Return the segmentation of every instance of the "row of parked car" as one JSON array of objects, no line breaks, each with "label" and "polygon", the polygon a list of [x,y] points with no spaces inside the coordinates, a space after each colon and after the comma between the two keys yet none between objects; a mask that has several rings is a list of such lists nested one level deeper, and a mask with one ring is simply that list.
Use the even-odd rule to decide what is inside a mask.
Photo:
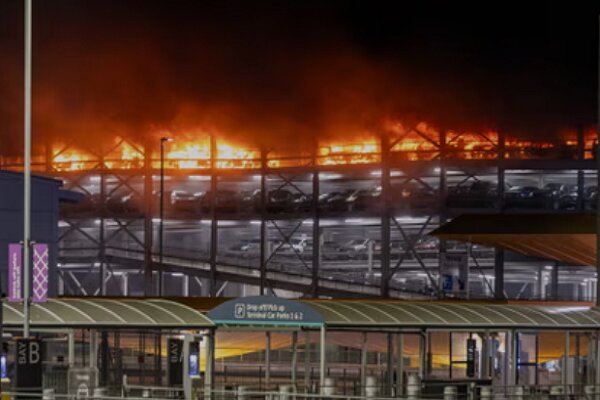
[{"label": "row of parked car", "polygon": [[[478,180],[466,182],[449,188],[444,204],[450,208],[497,208],[501,206],[508,208],[524,208],[558,210],[573,210],[578,206],[579,191],[576,185],[555,183],[548,183],[542,187],[522,185],[506,185],[504,189],[504,198],[500,199],[497,184],[491,181]],[[240,191],[218,189],[214,195],[212,191],[200,192],[191,192],[183,190],[175,190],[165,193],[165,206],[167,213],[177,213],[186,215],[205,214],[210,212],[214,196],[215,210],[220,213],[261,213],[261,190]],[[351,188],[319,194],[318,207],[321,212],[345,212],[377,210],[381,205],[381,187],[358,189]],[[440,204],[438,189],[415,183],[392,188],[391,198],[394,209],[419,210],[435,210]],[[313,206],[313,195],[286,189],[275,189],[267,192],[265,196],[265,212],[272,214],[280,213],[309,212]],[[143,199],[138,193],[114,193],[105,202],[106,211],[117,213],[141,213],[145,208]],[[93,195],[76,204],[65,204],[63,211],[69,213],[98,211],[102,205],[99,195]],[[597,186],[585,187],[583,194],[583,203],[587,209],[596,209]],[[152,201],[154,210],[158,209],[159,199],[158,193],[154,191]]]},{"label": "row of parked car", "polygon": [[[358,259],[367,259],[370,252],[372,257],[376,258],[380,255],[382,248],[382,244],[380,240],[364,238],[352,239],[342,243],[331,241],[327,241],[323,242],[320,249],[321,257],[325,260]],[[313,239],[305,237],[291,239],[287,242],[272,240],[268,242],[269,252],[274,252],[279,255],[286,256],[292,256],[311,257],[313,250]],[[246,258],[254,258],[259,256],[261,243],[260,239],[246,239],[227,247],[225,255]],[[426,237],[418,240],[414,247],[415,251],[435,254],[439,244],[437,238]],[[392,240],[390,243],[390,250],[392,254],[401,254],[405,252],[405,246],[403,242]]]}]

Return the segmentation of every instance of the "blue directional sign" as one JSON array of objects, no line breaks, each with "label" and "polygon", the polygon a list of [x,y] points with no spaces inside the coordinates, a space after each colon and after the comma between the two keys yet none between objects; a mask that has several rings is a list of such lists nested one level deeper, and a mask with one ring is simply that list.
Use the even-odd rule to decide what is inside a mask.
[{"label": "blue directional sign", "polygon": [[324,321],[323,317],[314,309],[305,303],[271,296],[255,296],[232,299],[222,304],[210,311],[207,315],[211,320],[217,324],[225,325],[295,325],[299,326],[316,325],[322,325]]}]

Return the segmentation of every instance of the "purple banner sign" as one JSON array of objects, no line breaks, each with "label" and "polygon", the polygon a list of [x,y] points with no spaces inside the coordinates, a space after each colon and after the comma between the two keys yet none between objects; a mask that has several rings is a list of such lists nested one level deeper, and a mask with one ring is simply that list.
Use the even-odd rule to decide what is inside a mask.
[{"label": "purple banner sign", "polygon": [[18,302],[22,301],[22,244],[14,243],[9,245],[8,275],[8,300],[11,302]]},{"label": "purple banner sign", "polygon": [[48,272],[49,264],[48,245],[43,243],[33,244],[33,262],[32,301],[35,303],[39,303],[46,302],[48,297]]}]

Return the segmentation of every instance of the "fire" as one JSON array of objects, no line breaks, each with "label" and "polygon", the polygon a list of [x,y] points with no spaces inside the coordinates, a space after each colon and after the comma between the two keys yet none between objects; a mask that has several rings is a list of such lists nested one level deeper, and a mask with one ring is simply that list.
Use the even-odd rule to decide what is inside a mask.
[{"label": "fire", "polygon": [[355,164],[366,164],[378,162],[380,158],[379,145],[374,142],[363,142],[365,143],[346,144],[333,144],[328,146],[320,147],[319,150],[318,165],[332,165]]},{"label": "fire", "polygon": [[[394,160],[422,161],[438,159],[444,151],[444,157],[469,160],[498,158],[500,141],[498,132],[468,132],[448,131],[443,135],[436,129],[422,122],[409,129],[398,123],[391,123],[386,126],[389,135],[390,157]],[[246,148],[222,141],[217,142],[214,160],[211,160],[211,149],[209,139],[200,141],[174,141],[166,144],[164,166],[169,169],[210,169],[213,161],[216,169],[261,169],[261,151]],[[67,147],[53,149],[52,169],[56,171],[76,171],[93,169],[100,165],[110,169],[132,169],[144,167],[144,156],[142,148],[118,138],[113,150],[100,161],[93,155]],[[374,135],[368,136],[363,139],[348,143],[326,143],[319,146],[317,154],[317,165],[329,166],[338,165],[371,164],[381,162],[381,145]],[[504,157],[510,159],[559,158],[575,159],[577,155],[577,140],[565,136],[564,140],[546,141],[537,141],[508,138],[504,140]],[[267,167],[272,168],[307,165],[312,156],[304,154],[285,155],[270,152],[267,158]],[[592,158],[597,146],[596,131],[584,132],[584,155],[586,159]],[[160,166],[159,154],[153,154],[152,165],[155,169]]]}]

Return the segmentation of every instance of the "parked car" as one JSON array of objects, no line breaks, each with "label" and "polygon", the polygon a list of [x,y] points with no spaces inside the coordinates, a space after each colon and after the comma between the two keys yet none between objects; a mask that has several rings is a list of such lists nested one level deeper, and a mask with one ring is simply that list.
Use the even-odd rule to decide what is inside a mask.
[{"label": "parked car", "polygon": [[[239,198],[236,192],[231,190],[217,190],[215,198],[215,210],[218,212],[226,212],[226,213],[238,211],[239,207]],[[213,194],[212,191],[209,190],[201,196],[200,205],[201,211],[206,213],[211,211],[211,206]]]},{"label": "parked car", "polygon": [[392,201],[395,208],[399,210],[435,210],[439,205],[440,200],[438,193],[435,189],[417,182],[408,182],[400,186],[392,188]]},{"label": "parked car", "polygon": [[282,243],[278,250],[285,254],[295,254],[297,253],[302,254],[305,250],[309,243],[309,239],[305,238],[292,238],[288,242]]},{"label": "parked car", "polygon": [[510,208],[524,208],[547,209],[558,210],[560,205],[560,199],[559,190],[553,187],[546,189],[539,188],[534,186],[514,186],[505,191],[505,207]]},{"label": "parked car", "polygon": [[446,201],[446,205],[449,207],[460,208],[494,208],[499,205],[498,188],[496,183],[488,181],[481,181],[477,180],[469,185],[460,185],[450,188]]},{"label": "parked car", "polygon": [[199,211],[200,207],[200,202],[202,197],[204,193],[202,192],[191,193],[187,191],[181,190],[172,190],[170,197],[170,202],[172,206],[174,211],[185,212],[195,212]]},{"label": "parked car", "polygon": [[381,206],[381,187],[370,189],[363,189],[356,191],[349,196],[346,200],[348,207],[348,211],[366,211],[375,209]]},{"label": "parked car", "polygon": [[348,211],[350,207],[350,203],[354,200],[351,200],[357,191],[356,189],[349,189],[339,192],[333,192],[328,194],[324,203],[324,207],[327,211],[342,212]]},{"label": "parked car", "polygon": [[287,212],[291,211],[293,206],[294,196],[290,191],[283,189],[276,189],[268,192],[266,202],[266,210],[271,213]]},{"label": "parked car", "polygon": [[346,254],[350,258],[357,258],[362,255],[366,255],[370,245],[370,239],[355,239],[349,241],[345,243],[340,247],[340,251]]}]

